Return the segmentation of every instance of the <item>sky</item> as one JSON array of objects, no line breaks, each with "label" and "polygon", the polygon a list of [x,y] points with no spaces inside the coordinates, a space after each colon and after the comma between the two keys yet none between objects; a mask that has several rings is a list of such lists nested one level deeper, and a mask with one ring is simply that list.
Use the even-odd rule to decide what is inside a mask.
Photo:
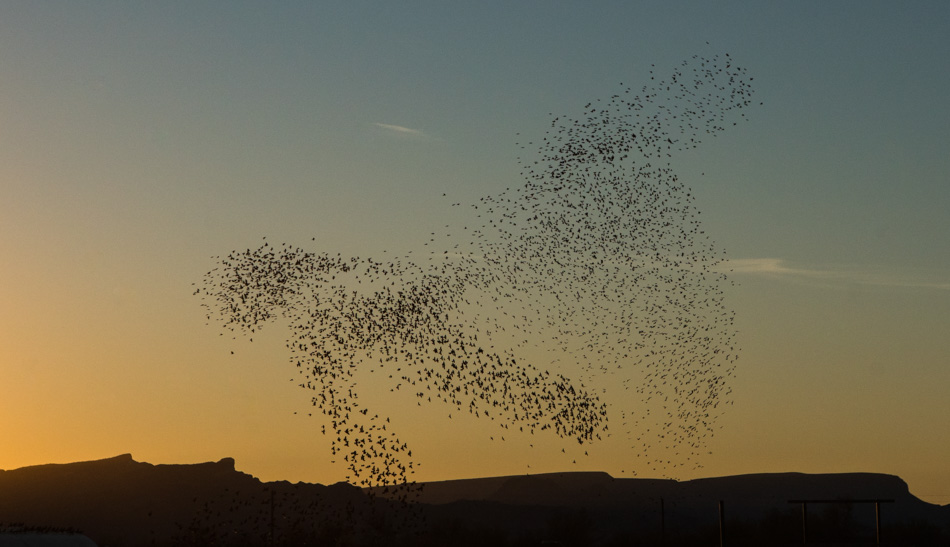
[{"label": "sky", "polygon": [[[679,472],[678,479],[766,472],[875,472],[899,475],[922,500],[950,504],[950,401],[950,154],[950,68],[950,6],[943,2],[477,2],[459,6],[441,2],[152,2],[12,2],[0,5],[0,439],[0,468],[104,458],[124,453],[150,463],[189,463],[235,457],[238,469],[264,479],[336,483],[345,471],[328,457],[328,445],[288,362],[280,328],[264,331],[253,343],[219,336],[192,293],[217,256],[272,240],[359,257],[408,252],[458,213],[442,197],[467,204],[521,184],[518,141],[543,134],[555,115],[580,116],[586,103],[647,82],[652,64],[660,71],[692,56],[727,52],[753,77],[759,106],[746,111],[748,121],[676,159],[677,175],[693,191],[705,229],[726,252],[733,272],[726,300],[735,311],[740,355],[731,383],[733,404],[724,412],[701,468]],[[473,419],[449,421],[440,407],[423,408],[380,385],[366,385],[415,445],[418,481],[569,470],[602,470],[617,476],[651,476],[650,469],[637,469],[636,447],[610,445],[573,465],[518,443],[485,442],[498,429]]]}]

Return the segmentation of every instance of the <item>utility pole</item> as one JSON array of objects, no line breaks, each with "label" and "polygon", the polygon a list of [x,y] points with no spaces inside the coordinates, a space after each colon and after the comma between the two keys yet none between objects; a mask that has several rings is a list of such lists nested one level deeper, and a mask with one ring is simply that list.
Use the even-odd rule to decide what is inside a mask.
[{"label": "utility pole", "polygon": [[666,546],[665,533],[665,507],[664,498],[660,497],[660,514],[661,520],[660,518],[661,530],[661,546]]},{"label": "utility pole", "polygon": [[801,505],[802,513],[802,541],[803,547],[807,545],[807,502],[803,500]]},{"label": "utility pole", "polygon": [[879,546],[881,545],[881,515],[880,506],[881,500],[875,500],[875,509],[876,531],[876,545]]},{"label": "utility pole", "polygon": [[271,546],[276,546],[275,527],[275,494],[274,490],[270,490],[270,532],[270,542]]},{"label": "utility pole", "polygon": [[802,544],[807,545],[807,505],[810,503],[835,504],[848,503],[846,504],[867,503],[873,503],[875,507],[876,533],[876,545],[880,546],[881,538],[881,516],[880,503],[894,503],[895,499],[887,499],[875,498],[873,499],[804,499],[788,500],[788,503],[796,503],[801,504],[802,510]]},{"label": "utility pole", "polygon": [[720,547],[724,547],[725,543],[725,529],[724,506],[724,500],[719,500],[718,504],[719,508],[719,518],[720,540]]}]

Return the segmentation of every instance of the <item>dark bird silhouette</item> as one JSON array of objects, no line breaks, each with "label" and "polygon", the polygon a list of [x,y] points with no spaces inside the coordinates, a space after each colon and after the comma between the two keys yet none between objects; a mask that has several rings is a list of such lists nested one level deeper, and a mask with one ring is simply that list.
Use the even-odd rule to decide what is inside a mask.
[{"label": "dark bird silhouette", "polygon": [[[368,412],[356,383],[356,370],[379,371],[396,392],[409,388],[420,404],[435,402],[528,434],[545,431],[585,446],[606,436],[608,415],[619,421],[625,439],[647,467],[667,471],[698,462],[732,391],[728,386],[737,356],[732,310],[725,303],[724,252],[703,232],[692,191],[674,174],[669,159],[720,133],[752,99],[751,78],[726,55],[686,59],[664,79],[650,71],[651,84],[586,104],[580,117],[557,116],[542,138],[518,146],[536,153],[519,157],[524,183],[471,204],[480,223],[432,233],[424,244],[427,253],[377,260],[268,244],[219,257],[199,290],[209,320],[220,319],[225,329],[249,336],[278,317],[288,325],[287,354],[311,400],[330,426],[331,456],[341,456],[353,483],[362,486],[407,484],[414,468],[409,449],[389,428],[390,420]],[[674,452],[682,459],[653,459],[649,454]],[[537,362],[539,352],[552,358]]]}]

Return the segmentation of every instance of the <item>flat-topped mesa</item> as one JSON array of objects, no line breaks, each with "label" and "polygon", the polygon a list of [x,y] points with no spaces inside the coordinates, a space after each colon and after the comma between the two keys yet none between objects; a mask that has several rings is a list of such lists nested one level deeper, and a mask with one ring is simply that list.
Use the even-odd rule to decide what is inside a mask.
[{"label": "flat-topped mesa", "polygon": [[259,518],[274,502],[307,522],[319,522],[322,513],[314,514],[312,508],[360,506],[368,497],[357,488],[346,484],[330,488],[316,484],[280,482],[263,482],[252,475],[235,470],[235,458],[227,457],[215,461],[191,464],[153,464],[135,461],[129,453],[104,459],[74,463],[38,465],[0,472],[0,522],[20,523],[37,529],[64,528],[81,531],[100,545],[182,545],[181,527],[195,521],[222,533],[237,533],[256,537],[266,532]]},{"label": "flat-topped mesa", "polygon": [[426,503],[441,504],[463,501],[487,501],[519,505],[598,506],[616,503],[645,502],[662,498],[680,503],[700,503],[704,500],[755,500],[783,505],[790,499],[895,499],[912,504],[923,503],[911,494],[905,481],[894,475],[867,473],[808,474],[804,473],[764,473],[678,481],[669,479],[615,478],[606,473],[588,472],[566,472],[477,479],[452,480],[425,483],[419,501]]},{"label": "flat-topped mesa", "polygon": [[856,499],[885,498],[904,499],[913,497],[906,482],[897,476],[877,473],[831,473],[817,474],[789,472],[787,473],[767,473],[696,479],[681,483],[691,487],[693,491],[715,494],[721,497],[752,498],[775,497],[785,497],[789,499]]},{"label": "flat-topped mesa", "polygon": [[[386,491],[376,491],[374,496],[346,482],[328,486],[281,481],[265,483],[236,469],[233,457],[197,464],[157,465],[135,461],[129,454],[79,463],[41,465],[0,472],[0,521],[41,529],[78,530],[100,545],[183,545],[195,529],[213,534],[204,545],[235,537],[268,537],[272,507],[285,523],[292,523],[309,537],[340,530],[340,518],[359,523],[385,516],[385,522],[402,522],[404,502],[386,500]],[[646,534],[640,543],[651,544],[647,532],[654,529],[664,503],[668,519],[681,531],[698,534],[716,523],[718,501],[724,500],[728,519],[737,522],[780,522],[793,538],[800,529],[800,509],[790,499],[833,500],[809,509],[817,518],[838,511],[850,511],[856,523],[874,522],[874,508],[863,504],[842,510],[839,504],[848,500],[894,499],[881,508],[881,522],[886,530],[919,528],[939,539],[950,535],[950,508],[928,504],[914,497],[899,476],[869,473],[812,474],[796,473],[769,473],[679,481],[667,479],[615,478],[604,472],[561,472],[423,483],[413,508],[437,522],[462,522],[474,530],[488,522],[501,533],[519,536],[527,529],[540,530],[567,515],[587,514],[590,526],[606,534]],[[378,545],[380,537],[365,537],[354,545]],[[354,526],[353,530],[371,532],[370,528]]]}]

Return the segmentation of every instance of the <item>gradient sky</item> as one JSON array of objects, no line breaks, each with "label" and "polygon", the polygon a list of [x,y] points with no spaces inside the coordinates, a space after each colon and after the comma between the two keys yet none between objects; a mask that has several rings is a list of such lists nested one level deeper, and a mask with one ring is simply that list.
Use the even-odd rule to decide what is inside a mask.
[{"label": "gradient sky", "polygon": [[[328,446],[287,361],[279,328],[249,342],[219,337],[191,292],[219,254],[259,245],[262,238],[362,257],[411,250],[455,213],[440,195],[465,203],[520,183],[516,141],[543,133],[553,114],[579,115],[587,102],[645,83],[651,63],[662,71],[693,55],[727,52],[754,77],[760,106],[747,110],[747,122],[677,159],[679,178],[693,189],[707,232],[728,252],[737,284],[727,295],[736,312],[741,355],[733,382],[734,405],[724,414],[703,467],[678,478],[761,472],[877,472],[901,475],[916,496],[950,504],[950,146],[950,3],[935,2],[479,2],[460,7],[443,2],[8,2],[0,11],[0,468],[103,458],[130,451],[139,462],[186,463],[236,457],[238,468],[266,480],[336,482],[344,469],[329,463]],[[609,446],[573,467],[517,444],[486,443],[498,426],[447,419],[439,406],[416,410],[413,398],[388,395],[388,386],[366,386],[392,414],[420,460],[419,481],[587,468],[627,477],[636,469],[635,448]]]}]

